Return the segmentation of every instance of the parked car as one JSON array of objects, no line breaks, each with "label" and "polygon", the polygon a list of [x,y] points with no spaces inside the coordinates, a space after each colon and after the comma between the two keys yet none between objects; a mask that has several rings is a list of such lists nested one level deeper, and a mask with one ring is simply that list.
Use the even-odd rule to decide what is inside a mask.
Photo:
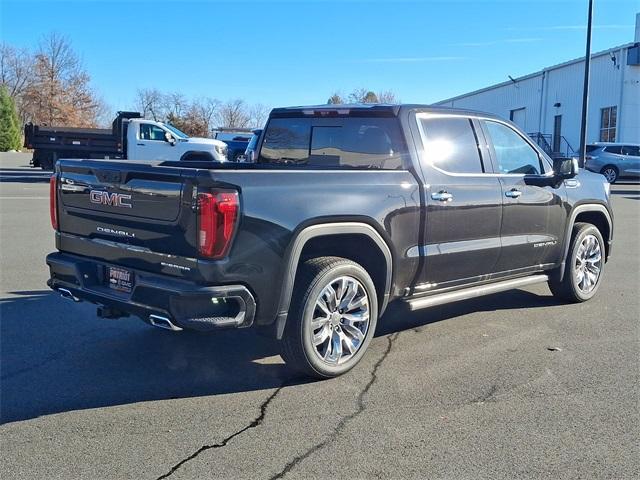
[{"label": "parked car", "polygon": [[251,138],[248,144],[243,157],[241,161],[243,161],[251,163],[255,163],[257,160],[257,156],[258,142],[262,133],[263,129],[255,129]]},{"label": "parked car", "polygon": [[587,146],[586,150],[587,154],[585,164],[585,168],[591,171],[603,174],[609,183],[615,183],[619,178],[626,177],[640,177],[640,144],[622,143],[606,143],[595,143]]},{"label": "parked car", "polygon": [[214,132],[214,138],[225,142],[228,148],[228,159],[235,162],[240,161],[252,136],[251,130],[241,129],[216,129]]},{"label": "parked car", "polygon": [[139,112],[118,112],[110,129],[56,127],[29,124],[25,125],[25,147],[33,150],[31,166],[51,170],[59,158],[129,159],[144,160],[189,160],[226,161],[227,149],[225,143],[214,139],[190,137],[172,125],[141,118]]},{"label": "parked car", "polygon": [[613,221],[608,184],[601,175],[578,169],[575,159],[551,159],[516,126],[490,114],[417,105],[385,106],[339,106],[274,108],[261,137],[256,163],[228,163],[204,165],[200,162],[115,163],[90,160],[60,160],[51,181],[51,219],[55,232],[57,251],[46,256],[50,271],[49,287],[71,300],[97,303],[100,317],[113,318],[135,315],[151,325],[173,331],[257,326],[270,332],[281,341],[283,357],[290,366],[312,376],[326,378],[343,374],[361,360],[389,303],[401,302],[413,310],[546,282],[555,296],[570,302],[586,302],[597,293],[612,246]]}]

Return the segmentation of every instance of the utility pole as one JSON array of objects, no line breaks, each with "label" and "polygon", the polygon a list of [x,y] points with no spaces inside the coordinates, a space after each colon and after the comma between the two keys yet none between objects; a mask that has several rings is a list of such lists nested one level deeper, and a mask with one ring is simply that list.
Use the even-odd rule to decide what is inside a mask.
[{"label": "utility pole", "polygon": [[588,9],[587,35],[586,42],[585,66],[583,94],[581,125],[579,160],[579,166],[584,168],[586,155],[587,117],[588,119],[588,101],[589,91],[590,69],[591,44],[592,28],[593,6],[593,0],[589,0]]}]

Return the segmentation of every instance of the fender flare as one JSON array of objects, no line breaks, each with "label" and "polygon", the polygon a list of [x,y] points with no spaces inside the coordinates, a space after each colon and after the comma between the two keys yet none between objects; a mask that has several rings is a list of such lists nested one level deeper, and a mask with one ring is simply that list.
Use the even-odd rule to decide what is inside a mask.
[{"label": "fender flare", "polygon": [[204,156],[208,157],[208,160],[212,161],[216,161],[215,160],[213,156],[210,152],[205,151],[191,150],[193,151],[188,151],[183,154],[180,158],[180,161],[185,161],[185,157],[186,158],[191,155],[196,155],[201,157]]},{"label": "fender flare", "polygon": [[379,311],[380,317],[386,308],[391,291],[393,268],[393,258],[390,248],[380,234],[371,226],[365,223],[355,222],[341,222],[339,223],[325,223],[312,225],[301,230],[290,244],[285,253],[283,282],[278,305],[276,321],[276,335],[278,339],[282,338],[287,319],[292,297],[297,270],[302,250],[307,242],[316,237],[329,235],[352,234],[358,234],[365,235],[375,243],[385,258],[386,270],[385,283],[383,297]]},{"label": "fender flare", "polygon": [[613,224],[611,216],[609,212],[605,206],[601,204],[590,203],[588,204],[581,204],[573,209],[569,218],[566,229],[562,260],[559,270],[559,279],[563,280],[566,267],[566,262],[569,249],[570,248],[571,234],[577,216],[582,213],[589,212],[595,212],[603,214],[609,226],[609,238],[604,239],[608,244],[611,240],[613,235]]}]

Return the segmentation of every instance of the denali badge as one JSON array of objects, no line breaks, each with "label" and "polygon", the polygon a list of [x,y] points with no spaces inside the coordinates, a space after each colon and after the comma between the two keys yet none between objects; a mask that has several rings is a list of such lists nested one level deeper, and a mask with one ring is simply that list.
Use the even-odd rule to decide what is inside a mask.
[{"label": "denali badge", "polygon": [[107,227],[105,227],[97,226],[96,229],[98,232],[132,238],[135,237],[135,234],[122,230],[118,230]]},{"label": "denali badge", "polygon": [[110,193],[104,191],[94,190],[90,190],[90,202],[97,204],[108,205],[117,207],[132,208],[131,203],[127,202],[131,199],[131,195],[126,194]]}]

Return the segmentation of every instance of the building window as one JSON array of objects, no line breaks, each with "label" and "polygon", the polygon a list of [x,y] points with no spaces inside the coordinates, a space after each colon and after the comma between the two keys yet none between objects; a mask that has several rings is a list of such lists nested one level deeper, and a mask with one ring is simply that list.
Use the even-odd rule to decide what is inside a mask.
[{"label": "building window", "polygon": [[601,109],[600,141],[605,142],[615,142],[616,136],[617,114],[617,106],[614,106]]}]

